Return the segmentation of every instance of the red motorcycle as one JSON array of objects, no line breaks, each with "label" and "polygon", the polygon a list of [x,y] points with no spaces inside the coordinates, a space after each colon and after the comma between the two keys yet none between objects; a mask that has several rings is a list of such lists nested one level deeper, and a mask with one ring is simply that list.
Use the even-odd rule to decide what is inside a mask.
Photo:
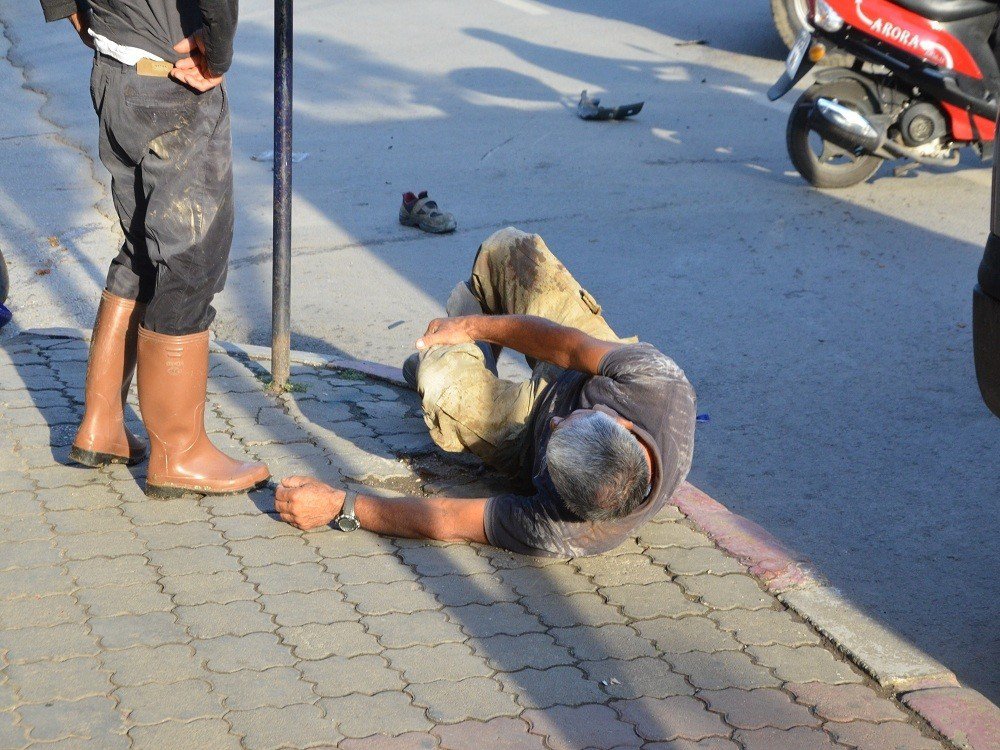
[{"label": "red motorcycle", "polygon": [[922,164],[957,166],[961,147],[972,146],[983,160],[992,159],[1000,90],[1000,69],[991,44],[1000,14],[996,0],[808,0],[808,18],[813,29],[803,31],[789,54],[785,71],[767,94],[772,101],[782,97],[826,55],[842,51],[854,56],[853,66],[822,69],[796,103],[789,118],[786,136],[789,154],[796,169],[809,183],[822,188],[843,188],[870,178],[885,160],[906,159],[906,163],[895,169],[898,176]]}]

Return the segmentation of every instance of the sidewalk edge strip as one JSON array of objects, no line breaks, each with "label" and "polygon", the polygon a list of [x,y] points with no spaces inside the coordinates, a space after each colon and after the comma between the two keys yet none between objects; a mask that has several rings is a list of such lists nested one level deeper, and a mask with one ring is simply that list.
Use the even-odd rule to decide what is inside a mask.
[{"label": "sidewalk edge strip", "polygon": [[[894,696],[960,750],[993,750],[1000,746],[1000,709],[979,692],[961,686],[952,672],[852,605],[815,570],[809,560],[753,521],[735,513],[686,481],[671,500],[686,517],[722,549],[743,563],[764,588],[817,629],[866,674],[893,691]],[[356,372],[399,385],[405,385],[401,369],[372,362],[292,350],[289,360],[295,364]],[[214,340],[210,346],[213,352],[260,361],[271,360],[270,347]],[[44,328],[21,330],[23,335],[90,340],[90,330],[71,328]]]}]

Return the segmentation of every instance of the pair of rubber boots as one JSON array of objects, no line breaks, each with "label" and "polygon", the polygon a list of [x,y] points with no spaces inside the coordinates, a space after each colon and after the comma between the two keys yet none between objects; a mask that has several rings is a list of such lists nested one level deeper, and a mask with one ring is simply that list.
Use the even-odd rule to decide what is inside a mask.
[{"label": "pair of rubber boots", "polygon": [[265,484],[270,477],[266,464],[234,460],[216,448],[205,433],[204,422],[208,370],[209,332],[173,337],[152,332],[140,326],[145,306],[104,291],[92,337],[85,392],[85,414],[69,454],[72,460],[93,468],[117,463],[133,465],[143,461],[147,447],[125,426],[124,409],[133,374],[137,372],[140,412],[150,438],[146,493],[150,497],[168,498],[191,494],[215,495],[245,492]]}]

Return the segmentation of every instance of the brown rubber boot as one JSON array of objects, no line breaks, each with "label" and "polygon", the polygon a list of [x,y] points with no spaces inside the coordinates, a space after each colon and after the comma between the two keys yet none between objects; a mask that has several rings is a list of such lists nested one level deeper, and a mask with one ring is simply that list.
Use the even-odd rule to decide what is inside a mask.
[{"label": "brown rubber boot", "polygon": [[241,493],[265,484],[271,475],[264,463],[234,460],[216,448],[211,442],[204,429],[208,364],[209,335],[207,331],[184,336],[162,335],[140,327],[138,338],[138,381],[140,410],[150,438],[150,453],[146,492],[148,496],[161,498],[178,497],[186,494],[219,495]]},{"label": "brown rubber boot", "polygon": [[145,457],[146,447],[143,441],[131,433],[125,426],[124,409],[130,385],[135,371],[138,329],[146,307],[128,299],[115,296],[104,290],[92,336],[85,389],[85,413],[70,452],[70,458],[77,463],[90,467],[99,467],[111,464],[137,464]]}]

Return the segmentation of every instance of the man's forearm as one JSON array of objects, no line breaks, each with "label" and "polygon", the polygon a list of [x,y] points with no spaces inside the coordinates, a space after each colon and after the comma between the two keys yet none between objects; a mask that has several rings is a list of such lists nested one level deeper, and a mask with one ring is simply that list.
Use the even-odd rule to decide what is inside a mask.
[{"label": "man's forearm", "polygon": [[421,538],[445,541],[470,541],[486,543],[483,519],[486,499],[424,498],[412,497],[390,498],[373,497],[359,494],[355,504],[355,514],[363,529],[384,535],[408,538]]},{"label": "man's forearm", "polygon": [[580,330],[561,325],[540,317],[525,315],[484,315],[472,317],[472,337],[515,350],[531,358],[545,361],[563,368],[595,374],[601,357],[588,356],[589,345],[597,341]]}]

